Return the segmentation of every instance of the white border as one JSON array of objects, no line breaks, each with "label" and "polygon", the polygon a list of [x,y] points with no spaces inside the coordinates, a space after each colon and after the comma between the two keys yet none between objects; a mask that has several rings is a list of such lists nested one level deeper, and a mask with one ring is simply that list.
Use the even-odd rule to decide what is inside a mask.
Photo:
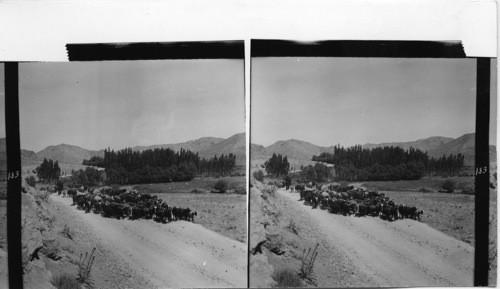
[{"label": "white border", "polygon": [[76,2],[42,1],[22,2],[5,1],[0,3],[0,61],[67,61],[65,43],[132,42],[159,42],[182,41],[272,39],[309,40],[461,40],[469,57],[497,57],[497,5],[495,1],[419,1],[407,0],[385,1],[317,1],[299,0],[285,1],[275,0],[265,1],[237,0],[225,1],[219,0],[191,1],[96,1]]}]

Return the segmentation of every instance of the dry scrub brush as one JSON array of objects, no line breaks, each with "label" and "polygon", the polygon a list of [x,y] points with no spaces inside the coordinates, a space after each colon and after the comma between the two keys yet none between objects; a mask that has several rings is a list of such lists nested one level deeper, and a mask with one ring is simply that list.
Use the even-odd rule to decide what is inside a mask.
[{"label": "dry scrub brush", "polygon": [[52,285],[58,289],[80,289],[81,285],[74,277],[69,274],[65,273],[61,274],[53,277],[52,282],[51,280]]},{"label": "dry scrub brush", "polygon": [[277,189],[278,188],[274,185],[269,185],[271,186],[265,186],[267,187],[262,190],[262,193],[267,195],[274,196]]},{"label": "dry scrub brush", "polygon": [[93,283],[90,276],[92,267],[95,259],[94,253],[95,253],[96,248],[94,247],[91,252],[92,253],[85,252],[84,256],[81,252],[80,257],[78,264],[79,269],[77,277],[77,280],[81,283],[87,285],[87,287],[93,288]]},{"label": "dry scrub brush", "polygon": [[291,232],[297,235],[298,235],[299,231],[299,230],[294,220],[292,219],[290,219],[289,224],[284,228],[288,229]]},{"label": "dry scrub brush", "polygon": [[289,268],[280,268],[273,271],[272,278],[278,283],[273,287],[283,288],[300,287],[304,287],[304,285],[302,281],[295,271]]},{"label": "dry scrub brush", "polygon": [[317,248],[318,250],[319,244],[318,242],[313,249],[309,248],[306,254],[306,249],[303,250],[303,255],[301,259],[302,264],[300,269],[299,276],[304,280],[308,281],[311,285],[316,285],[313,274],[313,269],[318,253]]},{"label": "dry scrub brush", "polygon": [[68,225],[66,223],[61,233],[68,238],[72,240],[73,240],[73,234]]},{"label": "dry scrub brush", "polygon": [[279,234],[266,234],[266,237],[267,241],[264,246],[269,249],[272,253],[279,255],[281,255],[285,253],[283,250],[284,246],[284,240],[283,236],[278,233]]}]

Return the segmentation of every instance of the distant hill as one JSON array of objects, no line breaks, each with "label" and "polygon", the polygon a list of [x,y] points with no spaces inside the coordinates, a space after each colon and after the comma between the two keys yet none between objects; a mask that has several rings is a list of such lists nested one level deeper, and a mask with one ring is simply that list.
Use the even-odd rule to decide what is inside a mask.
[{"label": "distant hill", "polygon": [[238,165],[243,165],[246,159],[245,138],[245,133],[238,133],[226,139],[222,138],[206,137],[181,143],[173,144],[167,144],[147,146],[138,146],[131,149],[141,151],[149,149],[162,148],[169,148],[177,151],[183,148],[194,152],[198,152],[200,157],[208,159],[213,157],[215,154],[219,156],[223,154],[227,155],[227,154],[231,153],[237,156],[237,161]]},{"label": "distant hill", "polygon": [[[465,166],[474,166],[475,156],[475,133],[469,133],[471,134],[466,134],[455,139],[444,137],[432,137],[411,142],[395,143],[371,144],[366,144],[361,147],[366,148],[370,148],[388,146],[398,146],[404,149],[408,149],[412,147],[419,149],[423,151],[427,151],[428,155],[435,158],[438,158],[444,155],[456,154],[460,153],[465,156],[464,162]],[[496,162],[496,147],[490,144],[489,150],[490,158],[490,162]]]},{"label": "distant hill", "polygon": [[205,150],[199,151],[200,157],[206,158],[210,158],[216,155],[220,156],[222,153],[226,155],[230,153],[236,155],[236,166],[245,166],[246,160],[246,133],[240,133],[234,135],[215,144]]},{"label": "distant hill", "polygon": [[407,150],[411,147],[424,151],[430,151],[434,150],[443,145],[453,140],[453,138],[443,137],[439,136],[429,137],[431,138],[422,139],[410,142],[395,142],[391,143],[371,144],[365,144],[361,147],[371,149],[378,147],[391,146],[395,146],[400,147]]},{"label": "distant hill", "polygon": [[216,155],[227,154],[231,153],[235,155],[245,155],[245,133],[239,133],[241,134],[236,134],[213,145],[205,150],[199,150],[200,156],[206,157],[210,157]]},{"label": "distant hill", "polygon": [[35,152],[28,150],[21,149],[21,159],[22,165],[30,165],[39,164],[38,158]]},{"label": "distant hill", "polygon": [[254,159],[260,159],[267,158],[269,157],[269,153],[266,150],[264,146],[255,144],[250,144],[250,148],[251,158]]},{"label": "distant hill", "polygon": [[[455,139],[447,137],[436,136],[424,139],[420,139],[412,142],[398,142],[375,144],[365,144],[361,147],[372,149],[377,147],[392,146],[398,146],[406,150],[412,147],[423,151],[427,151],[429,156],[437,158],[443,155],[456,154],[460,153],[465,155],[465,166],[474,166],[475,146],[475,133],[467,134]],[[256,144],[251,144],[251,155],[252,159],[269,158],[273,153],[285,155],[289,158],[301,160],[311,160],[313,155],[318,155],[324,152],[331,152],[334,146],[328,147],[319,146],[303,141],[292,139],[285,141],[279,141],[265,148]],[[490,144],[490,162],[496,162],[496,147]]]},{"label": "distant hill", "polygon": [[[428,154],[433,157],[440,157],[445,154],[456,154],[461,153],[466,157],[464,162],[466,166],[474,166],[475,156],[475,133],[470,134],[466,134],[456,139],[454,139],[432,150],[428,151]],[[489,148],[490,162],[496,162],[496,147],[490,144]]]},{"label": "distant hill", "polygon": [[315,145],[311,143],[294,139],[291,139],[286,141],[279,141],[265,148],[266,152],[270,154],[274,153],[278,154],[285,155],[289,158],[299,159],[304,160],[311,160],[314,155],[318,155],[329,150],[327,148]]},{"label": "distant hill", "polygon": [[42,150],[36,153],[38,161],[43,161],[44,158],[51,159],[60,163],[71,164],[82,164],[84,159],[89,159],[94,156],[104,157],[104,151],[94,151],[85,149],[77,146],[65,144],[61,144],[59,145],[55,145],[49,146]]},{"label": "distant hill", "polygon": [[212,146],[224,140],[223,138],[208,137],[204,137],[199,139],[189,141],[181,143],[171,144],[167,144],[147,146],[137,146],[131,149],[137,151],[141,151],[150,149],[163,148],[169,148],[175,151],[179,151],[182,148],[196,152],[197,151],[204,151],[208,149]]}]

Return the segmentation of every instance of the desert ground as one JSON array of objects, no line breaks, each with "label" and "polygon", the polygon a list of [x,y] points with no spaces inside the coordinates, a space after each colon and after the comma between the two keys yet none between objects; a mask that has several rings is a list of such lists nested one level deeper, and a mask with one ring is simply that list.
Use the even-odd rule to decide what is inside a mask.
[{"label": "desert ground", "polygon": [[[25,263],[25,288],[53,288],[51,283],[54,278],[64,273],[75,276],[79,270],[80,254],[90,253],[95,248],[95,260],[92,266],[90,280],[95,288],[117,288],[228,287],[247,287],[247,246],[242,240],[247,234],[240,229],[221,227],[216,230],[221,222],[207,220],[211,218],[221,220],[228,215],[246,217],[246,210],[240,211],[246,199],[240,194],[211,194],[207,188],[213,181],[196,180],[208,186],[198,186],[195,179],[195,185],[188,183],[187,187],[204,192],[194,193],[183,191],[156,193],[173,205],[179,202],[178,206],[188,205],[192,208],[198,208],[196,204],[202,204],[218,202],[224,205],[206,216],[202,206],[193,223],[181,220],[165,224],[145,219],[136,220],[105,218],[97,214],[84,212],[71,205],[73,199],[29,187],[23,195],[23,221],[26,225],[23,235],[23,252]],[[38,247],[42,247],[36,259],[31,255]],[[155,189],[160,190],[168,184],[156,184]],[[209,197],[214,197],[218,201],[212,201]]]},{"label": "desert ground", "polygon": [[168,204],[174,204],[178,206],[191,208],[199,213],[195,218],[195,223],[199,224],[208,229],[235,240],[242,242],[247,243],[246,218],[247,205],[246,200],[246,177],[227,177],[222,179],[227,180],[228,186],[228,193],[224,194],[209,193],[210,189],[217,179],[211,178],[196,178],[192,181],[188,183],[152,184],[135,186],[134,189],[156,195],[161,198]]},{"label": "desert ground", "polygon": [[[397,203],[417,206],[425,211],[421,221],[406,219],[391,222],[375,217],[361,217],[336,215],[304,204],[299,195],[283,188],[277,190],[252,178],[250,196],[250,254],[250,285],[256,287],[270,287],[278,285],[279,272],[288,271],[298,275],[307,263],[307,250],[313,250],[317,245],[317,257],[313,262],[312,272],[301,280],[303,286],[312,287],[368,287],[389,286],[393,287],[420,286],[473,286],[474,252],[473,241],[474,199],[473,195],[440,193],[430,183],[439,183],[435,180],[424,180],[420,183],[396,182],[384,182],[355,184],[371,189],[381,190]],[[491,204],[492,216],[496,216],[496,190],[491,190]],[[490,284],[496,284],[496,261],[490,273]],[[261,254],[255,250],[258,244],[264,241]],[[492,242],[496,243],[496,230],[492,229]],[[419,192],[422,187],[429,188],[431,192]]]}]

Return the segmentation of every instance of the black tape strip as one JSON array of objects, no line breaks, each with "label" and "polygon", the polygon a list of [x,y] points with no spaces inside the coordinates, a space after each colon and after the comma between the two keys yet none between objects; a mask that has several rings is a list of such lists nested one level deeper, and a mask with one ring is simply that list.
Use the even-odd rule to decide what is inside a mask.
[{"label": "black tape strip", "polygon": [[283,40],[251,40],[251,57],[285,57],[289,56],[316,57],[364,57],[417,58],[464,58],[466,57],[461,41],[446,41],[442,42],[434,41],[354,41],[350,40],[328,41],[302,42]]},{"label": "black tape strip", "polygon": [[489,244],[489,147],[489,129],[490,107],[490,58],[477,58],[477,67],[476,124],[475,153],[475,257],[474,286],[488,286],[488,270],[489,264],[488,260]]},{"label": "black tape strip", "polygon": [[92,61],[115,60],[150,60],[175,59],[244,59],[244,42],[240,40],[236,41],[188,42],[150,43],[104,43],[82,44],[66,44],[69,61]]},{"label": "black tape strip", "polygon": [[5,114],[6,136],[7,164],[7,233],[9,280],[9,288],[23,288],[21,238],[21,165],[20,144],[19,121],[19,100],[18,63],[5,63]]}]

